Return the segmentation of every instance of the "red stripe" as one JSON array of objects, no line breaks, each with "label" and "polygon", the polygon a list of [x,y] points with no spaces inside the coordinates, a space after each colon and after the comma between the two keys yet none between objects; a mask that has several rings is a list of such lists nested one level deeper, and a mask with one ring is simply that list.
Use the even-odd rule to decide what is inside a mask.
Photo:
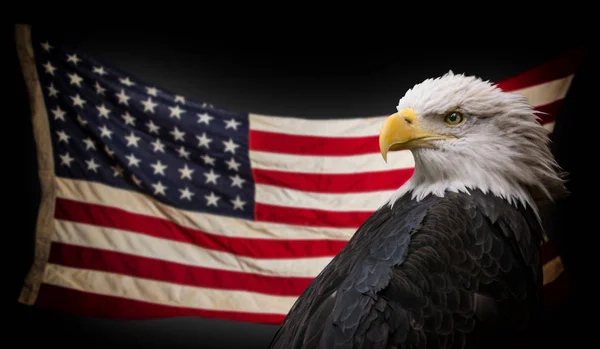
[{"label": "red stripe", "polygon": [[540,119],[539,121],[542,125],[548,123],[555,121],[561,107],[563,103],[563,99],[541,106],[534,108],[541,113],[537,114]]},{"label": "red stripe", "polygon": [[551,282],[544,285],[542,293],[543,300],[546,307],[551,307],[563,304],[569,300],[570,295],[571,291],[570,284],[568,276],[564,270],[558,277],[558,278]]},{"label": "red stripe", "polygon": [[554,249],[550,241],[547,241],[542,244],[541,249],[541,258],[542,264],[545,264],[553,259],[558,256],[558,255]]},{"label": "red stripe", "polygon": [[196,245],[205,248],[255,258],[290,258],[313,257],[333,256],[343,248],[346,241],[321,239],[317,240],[294,240],[290,239],[282,240],[226,237],[207,233],[178,225],[168,220],[145,215],[132,213],[127,211],[106,206],[90,204],[59,198],[56,202],[55,217],[58,219],[135,232],[147,235]]},{"label": "red stripe", "polygon": [[332,227],[341,228],[357,228],[374,212],[356,211],[348,211],[341,212],[312,209],[294,208],[264,204],[260,203],[256,203],[255,208],[255,216],[257,221],[272,222],[295,225],[314,226]]},{"label": "red stripe", "polygon": [[275,314],[263,313],[250,313],[196,309],[182,307],[168,306],[110,296],[88,293],[47,284],[42,284],[36,303],[37,306],[62,312],[66,312],[76,315],[88,317],[119,319],[150,319],[189,316],[248,322],[271,324],[280,324],[286,316]]},{"label": "red stripe", "polygon": [[248,273],[220,270],[193,266],[118,252],[78,246],[54,242],[51,247],[49,262],[70,267],[122,274],[130,276],[177,284],[199,287],[228,290],[240,290],[273,295],[292,296],[299,296],[313,279],[306,277],[281,277],[260,275]]},{"label": "red stripe", "polygon": [[[299,135],[293,135],[250,130],[250,149],[254,151],[259,151],[299,155],[328,156],[347,156],[369,154],[379,154],[379,143],[378,136],[337,138],[339,137],[322,137]],[[535,107],[535,110],[543,112],[550,113],[550,115],[539,114],[542,124],[553,121],[556,116],[556,113],[561,104],[562,99],[549,104]]]},{"label": "red stripe", "polygon": [[514,77],[506,79],[498,83],[499,88],[508,91],[512,91],[552,81],[558,79],[563,78],[575,73],[577,69],[583,62],[586,57],[587,52],[583,49],[579,49],[564,53],[555,58],[522,73]]},{"label": "red stripe", "polygon": [[287,172],[257,169],[253,170],[253,175],[256,183],[276,186],[306,191],[326,193],[341,193],[364,192],[387,190],[393,190],[399,187],[411,177],[414,171],[413,167],[399,170],[362,173],[340,174],[323,174],[301,173]]},{"label": "red stripe", "polygon": [[266,151],[289,154],[306,155],[340,156],[347,155],[355,155],[373,153],[378,153],[379,149],[378,136],[354,137],[328,137],[301,135],[294,135],[262,131],[250,130],[250,149],[254,151]]}]

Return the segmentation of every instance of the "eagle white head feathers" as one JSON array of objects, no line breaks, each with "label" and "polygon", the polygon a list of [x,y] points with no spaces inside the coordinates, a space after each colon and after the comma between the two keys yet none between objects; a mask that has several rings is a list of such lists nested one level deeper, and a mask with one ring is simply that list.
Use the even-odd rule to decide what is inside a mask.
[{"label": "eagle white head feathers", "polygon": [[529,204],[535,211],[541,200],[553,200],[566,192],[563,181],[563,175],[550,150],[548,132],[538,121],[535,111],[524,96],[516,93],[505,92],[492,83],[473,76],[449,72],[443,76],[425,80],[407,91],[399,101],[396,113],[389,117],[383,125],[380,135],[380,149],[385,160],[389,150],[411,150],[415,161],[414,175],[389,199],[390,206],[402,195],[409,193],[418,201],[428,194],[443,196],[445,191],[466,191],[477,189],[502,197],[513,203]]}]

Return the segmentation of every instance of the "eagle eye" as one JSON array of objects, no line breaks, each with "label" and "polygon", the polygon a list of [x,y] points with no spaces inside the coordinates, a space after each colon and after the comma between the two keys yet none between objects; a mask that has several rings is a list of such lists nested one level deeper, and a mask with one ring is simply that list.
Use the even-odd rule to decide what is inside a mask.
[{"label": "eagle eye", "polygon": [[445,123],[450,126],[456,126],[462,124],[465,119],[462,113],[461,113],[457,111],[452,111],[445,115],[444,120]]}]

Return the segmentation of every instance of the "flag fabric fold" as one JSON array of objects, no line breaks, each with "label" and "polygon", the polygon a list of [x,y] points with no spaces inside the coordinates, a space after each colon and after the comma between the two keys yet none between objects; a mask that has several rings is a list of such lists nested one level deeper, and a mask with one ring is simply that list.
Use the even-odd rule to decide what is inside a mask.
[{"label": "flag fabric fold", "polygon": [[[37,223],[35,260],[23,286],[20,302],[85,316],[137,319],[180,316],[198,316],[231,320],[278,324],[307,285],[343,246],[358,226],[412,175],[414,163],[410,152],[395,153],[386,164],[381,160],[376,137],[385,116],[328,120],[271,116],[224,110],[169,91],[39,34],[32,38],[29,26],[17,27],[18,51],[29,93],[43,194]],[[503,89],[524,94],[540,113],[540,121],[550,131],[582,56],[579,52],[569,53],[497,83]],[[549,285],[560,277],[562,269],[559,258],[548,247],[544,251],[546,281]]]}]

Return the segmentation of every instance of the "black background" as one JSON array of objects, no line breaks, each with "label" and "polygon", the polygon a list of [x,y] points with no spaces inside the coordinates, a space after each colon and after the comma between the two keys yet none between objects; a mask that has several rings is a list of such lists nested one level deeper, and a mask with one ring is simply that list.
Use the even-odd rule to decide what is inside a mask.
[{"label": "black background", "polygon": [[[426,78],[448,72],[473,74],[495,81],[520,73],[568,49],[580,46],[581,42],[557,40],[550,45],[507,44],[503,42],[473,40],[475,44],[451,41],[444,45],[421,41],[421,45],[406,41],[400,34],[380,41],[343,39],[341,35],[312,34],[309,38],[300,34],[283,40],[272,34],[241,32],[231,36],[211,29],[209,25],[194,24],[156,27],[108,24],[72,24],[57,21],[53,26],[33,26],[34,30],[46,30],[104,61],[188,98],[210,103],[224,109],[273,115],[321,118],[337,118],[388,114],[395,111],[395,105],[406,89]],[[14,45],[14,26],[4,26],[3,52],[8,53],[9,63],[2,65],[8,86],[14,86],[15,98],[9,102],[15,108],[12,114],[5,116],[4,142],[13,136],[12,149],[4,149],[4,175],[9,177],[12,207],[7,214],[17,213],[23,216],[16,231],[10,229],[10,252],[9,309],[15,312],[9,333],[26,346],[35,342],[63,347],[106,348],[122,347],[171,348],[265,348],[278,327],[194,318],[184,318],[144,321],[121,321],[101,319],[86,319],[22,306],[15,302],[33,256],[33,238],[39,198],[36,157],[26,91]],[[552,147],[559,162],[570,174],[569,189],[574,193],[558,206],[550,233],[565,262],[577,293],[570,304],[584,299],[583,292],[590,287],[583,271],[588,262],[577,243],[586,232],[573,226],[585,216],[579,208],[581,201],[581,153],[593,153],[598,149],[587,149],[581,152],[575,142],[581,134],[582,117],[594,115],[591,94],[591,58],[577,74],[556,123]],[[566,332],[566,325],[583,322],[568,308],[561,308],[547,317],[546,339],[573,338],[573,332]]]}]

